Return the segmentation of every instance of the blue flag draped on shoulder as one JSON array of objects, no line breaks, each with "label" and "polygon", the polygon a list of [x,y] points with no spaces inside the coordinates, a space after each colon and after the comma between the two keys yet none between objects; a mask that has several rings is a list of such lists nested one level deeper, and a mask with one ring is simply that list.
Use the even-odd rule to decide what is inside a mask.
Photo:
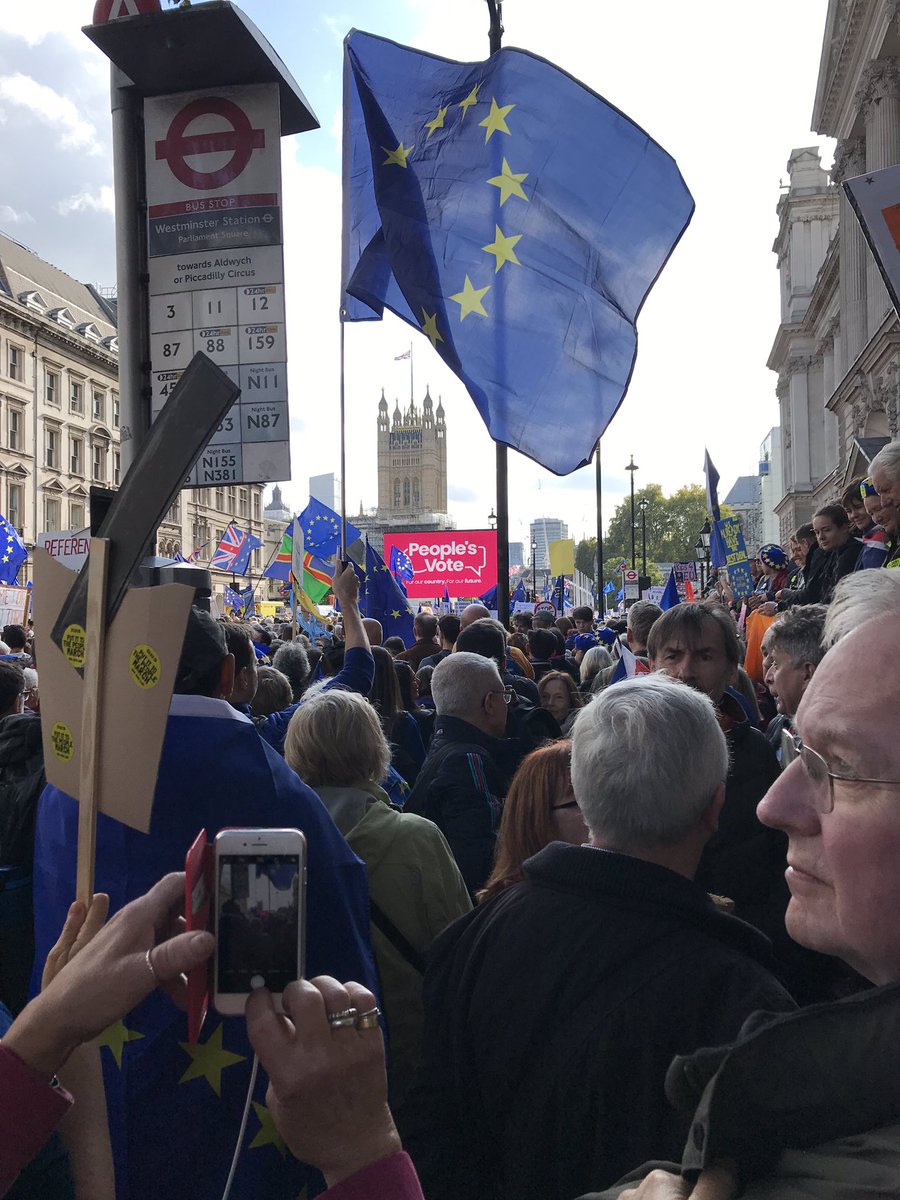
[{"label": "blue flag draped on shoulder", "polygon": [[504,48],[484,62],[461,63],[430,55],[355,30],[345,39],[344,319],[381,319],[385,307],[421,331],[465,385],[494,440],[510,445],[559,475],[585,464],[626,393],[636,357],[636,319],[645,298],[691,218],[695,205],[674,160],[635,123],[571,76],[534,54]]},{"label": "blue flag draped on shoulder", "polygon": [[0,584],[11,585],[15,583],[22,563],[27,559],[27,548],[16,530],[4,517],[0,515]]}]

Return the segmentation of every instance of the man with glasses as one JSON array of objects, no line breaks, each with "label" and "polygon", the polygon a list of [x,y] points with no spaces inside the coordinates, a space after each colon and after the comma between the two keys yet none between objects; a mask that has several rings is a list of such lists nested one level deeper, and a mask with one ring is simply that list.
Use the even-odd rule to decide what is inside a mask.
[{"label": "man with glasses", "polygon": [[485,882],[490,873],[503,802],[509,782],[501,763],[508,706],[514,693],[511,687],[504,685],[495,662],[478,654],[456,651],[434,669],[431,686],[436,712],[435,728],[428,753],[404,810],[421,814],[436,823],[448,841],[467,886],[473,895]]}]

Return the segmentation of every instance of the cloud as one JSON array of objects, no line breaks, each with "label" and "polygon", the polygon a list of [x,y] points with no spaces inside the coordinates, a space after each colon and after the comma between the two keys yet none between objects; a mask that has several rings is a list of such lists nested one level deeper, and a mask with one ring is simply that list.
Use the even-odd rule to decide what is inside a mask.
[{"label": "cloud", "polygon": [[112,186],[102,185],[97,193],[86,190],[74,194],[58,203],[57,210],[62,216],[89,211],[114,214],[114,192]]},{"label": "cloud", "polygon": [[453,502],[462,503],[471,503],[478,500],[478,494],[474,489],[462,486],[451,484],[448,481],[448,499]]},{"label": "cloud", "polygon": [[34,223],[34,218],[28,211],[18,211],[11,206],[6,204],[0,204],[0,224],[7,225],[12,225],[24,223]]},{"label": "cloud", "polygon": [[90,121],[85,120],[72,100],[29,76],[19,73],[0,77],[0,102],[24,108],[40,121],[52,127],[57,133],[60,147],[82,151],[94,155],[101,153],[102,148],[94,126]]}]

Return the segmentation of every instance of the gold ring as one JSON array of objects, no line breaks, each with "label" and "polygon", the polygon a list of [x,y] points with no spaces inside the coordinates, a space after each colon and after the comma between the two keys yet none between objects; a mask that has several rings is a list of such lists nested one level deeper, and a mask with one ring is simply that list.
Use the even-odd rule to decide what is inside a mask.
[{"label": "gold ring", "polygon": [[151,949],[148,949],[145,954],[145,960],[148,968],[153,978],[155,987],[162,983],[152,962],[151,953]]},{"label": "gold ring", "polygon": [[355,1023],[357,1029],[364,1029],[377,1028],[380,1024],[381,1010],[376,1006],[371,1009],[359,1014]]}]

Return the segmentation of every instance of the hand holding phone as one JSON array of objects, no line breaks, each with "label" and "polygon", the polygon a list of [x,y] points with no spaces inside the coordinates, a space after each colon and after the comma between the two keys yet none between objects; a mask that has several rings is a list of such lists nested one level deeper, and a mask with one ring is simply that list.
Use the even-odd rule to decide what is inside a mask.
[{"label": "hand holding phone", "polygon": [[282,994],[287,984],[302,977],[304,968],[305,921],[306,841],[301,831],[289,829],[236,829],[220,831],[215,840],[215,904],[216,942],[213,1004],[222,1015],[243,1015],[249,993],[265,986],[271,993],[277,1009],[283,1011]]}]

